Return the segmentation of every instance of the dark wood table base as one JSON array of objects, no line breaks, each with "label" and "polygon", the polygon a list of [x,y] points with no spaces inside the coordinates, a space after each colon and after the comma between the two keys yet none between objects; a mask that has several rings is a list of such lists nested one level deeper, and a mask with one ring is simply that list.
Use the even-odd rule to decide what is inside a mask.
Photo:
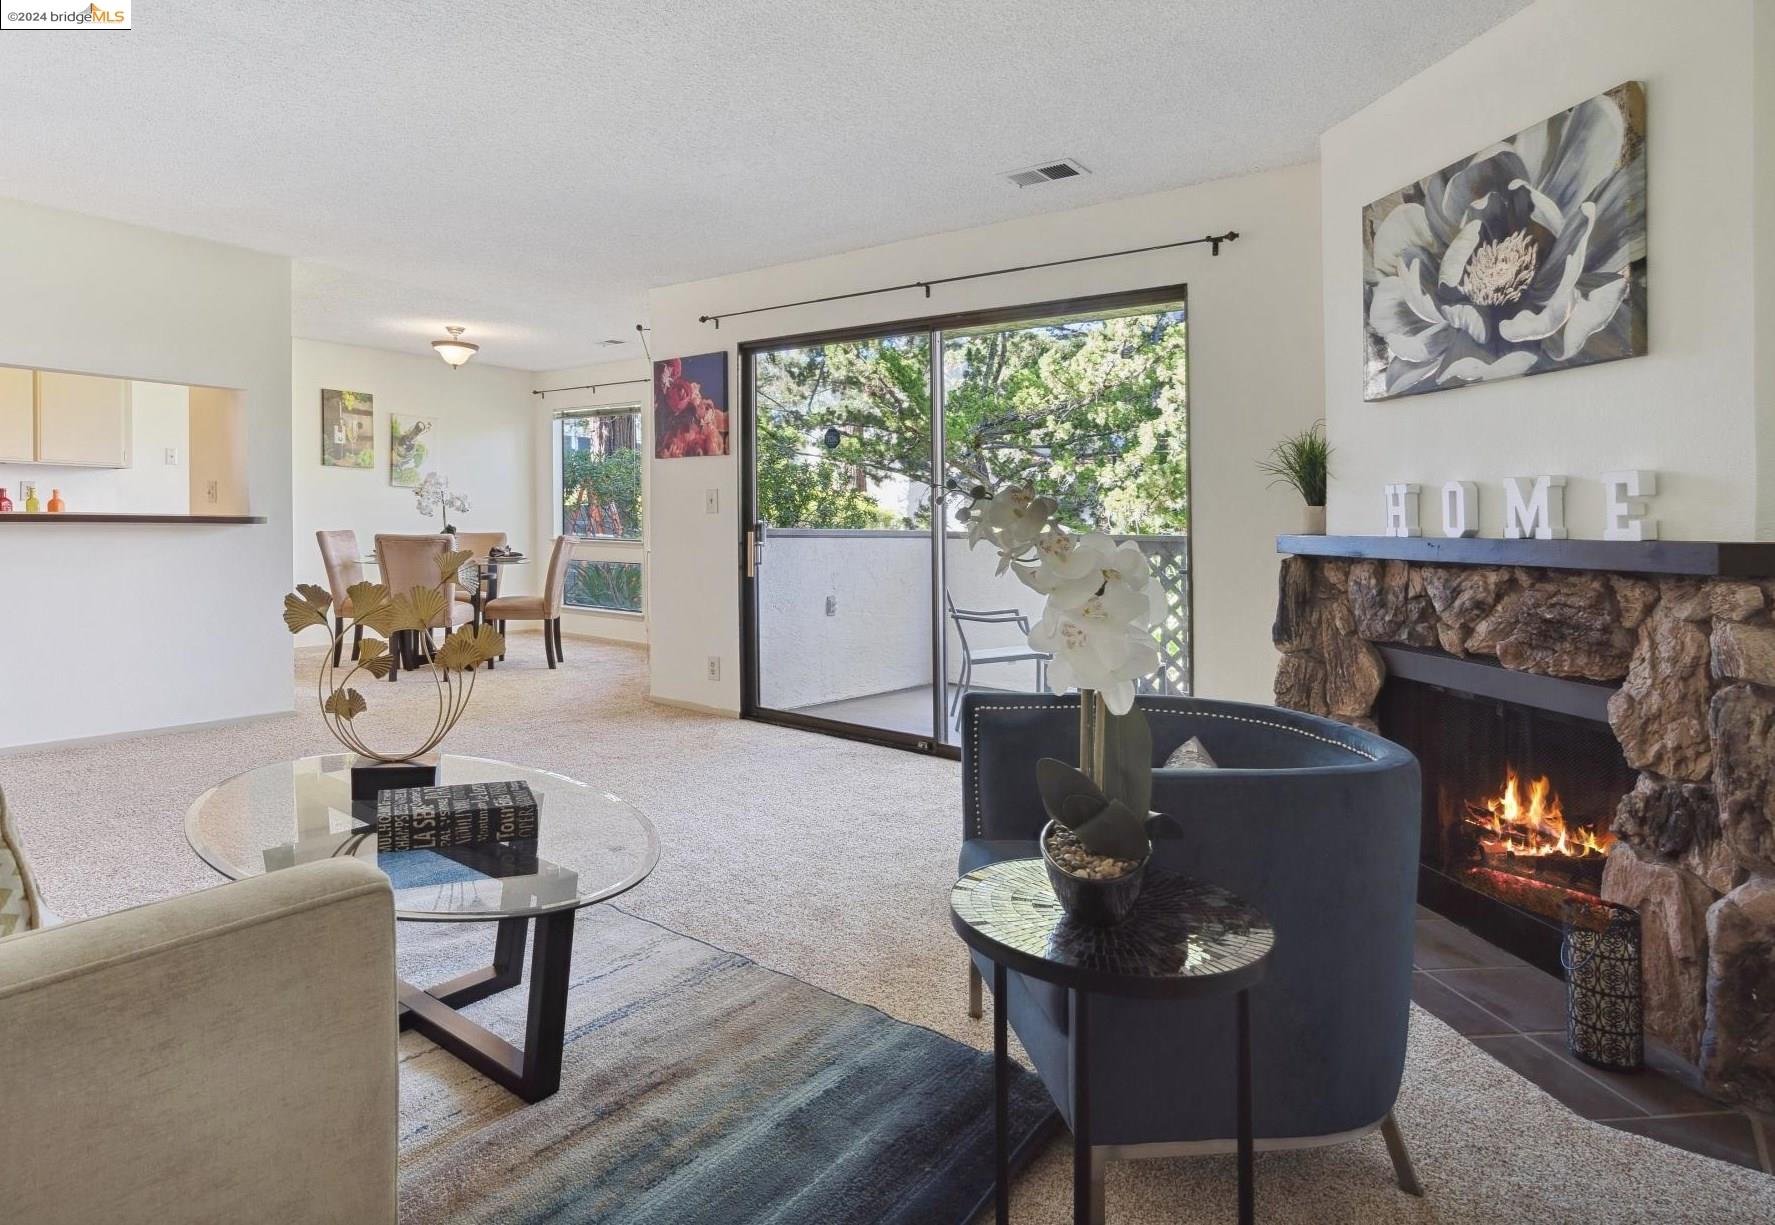
[{"label": "dark wood table base", "polygon": [[536,917],[525,1042],[522,1050],[466,1018],[458,1009],[518,985],[523,977],[523,946],[531,919],[498,919],[493,964],[424,990],[397,978],[399,1028],[414,1030],[530,1103],[553,1095],[560,1086],[575,910],[563,910]]},{"label": "dark wood table base", "polygon": [[[1103,1163],[1092,1147],[1088,1057],[1089,1029],[1089,993],[1071,988],[1069,995],[1069,1074],[1074,1145],[1073,1170],[1073,1218],[1076,1225],[1101,1225],[1104,1220]],[[1010,1075],[1006,1009],[1007,969],[1003,963],[993,963],[995,1174],[995,1225],[1009,1225],[1008,1087]],[[1237,1208],[1239,1225],[1254,1225],[1254,1147],[1251,1092],[1251,1055],[1249,992],[1241,989],[1236,996],[1237,1066],[1236,1070]]]}]

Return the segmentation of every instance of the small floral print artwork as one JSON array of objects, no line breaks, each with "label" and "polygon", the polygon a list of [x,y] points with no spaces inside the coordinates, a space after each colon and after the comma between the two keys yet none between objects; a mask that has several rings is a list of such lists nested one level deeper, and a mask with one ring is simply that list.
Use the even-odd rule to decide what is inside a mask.
[{"label": "small floral print artwork", "polygon": [[661,459],[701,456],[725,456],[728,452],[727,353],[719,352],[654,362],[655,457]]},{"label": "small floral print artwork", "polygon": [[1643,355],[1647,348],[1645,104],[1642,85],[1632,81],[1575,106],[1367,206],[1364,211],[1365,399],[1372,401]]}]

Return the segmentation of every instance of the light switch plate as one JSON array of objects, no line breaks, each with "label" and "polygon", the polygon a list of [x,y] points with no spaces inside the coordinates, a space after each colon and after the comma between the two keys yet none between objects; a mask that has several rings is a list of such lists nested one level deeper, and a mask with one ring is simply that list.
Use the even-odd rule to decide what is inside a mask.
[{"label": "light switch plate", "polygon": [[179,462],[179,455],[178,448],[174,447],[167,447],[164,451],[164,463],[168,466],[177,466]]},{"label": "light switch plate", "polygon": [[714,488],[706,489],[705,508],[707,514],[714,515],[719,513],[719,506],[718,489]]}]

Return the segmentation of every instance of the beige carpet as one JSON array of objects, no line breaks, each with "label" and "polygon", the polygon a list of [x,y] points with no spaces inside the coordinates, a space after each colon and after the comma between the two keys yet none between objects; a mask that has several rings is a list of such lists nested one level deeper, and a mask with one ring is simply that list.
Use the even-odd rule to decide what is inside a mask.
[{"label": "beige carpet", "polygon": [[[958,765],[766,725],[689,714],[646,702],[645,657],[639,649],[570,640],[564,669],[548,672],[536,636],[515,636],[513,662],[481,680],[467,716],[446,747],[561,770],[632,799],[658,824],[665,853],[652,879],[622,900],[627,909],[899,1017],[987,1047],[990,1027],[964,1016],[965,958],[948,925],[945,901],[960,836]],[[1416,1011],[1399,1116],[1429,1196],[1420,1202],[1397,1192],[1379,1136],[1334,1149],[1258,1157],[1259,1218],[1271,1222],[1767,1222],[1775,1220],[1775,1179],[1582,1120],[1426,1014]],[[312,708],[314,651],[298,658],[300,714],[232,727],[0,758],[0,776],[52,907],[68,918],[91,915],[217,883],[185,846],[181,821],[191,799],[217,778],[254,765],[335,748]],[[1107,1188],[1112,1221],[1160,1225],[1233,1219],[1231,1158],[1113,1164]],[[1070,1220],[1068,1143],[1061,1140],[1019,1181],[1012,1205],[1019,1225]],[[406,681],[370,693],[378,715],[430,700],[423,687]]]}]

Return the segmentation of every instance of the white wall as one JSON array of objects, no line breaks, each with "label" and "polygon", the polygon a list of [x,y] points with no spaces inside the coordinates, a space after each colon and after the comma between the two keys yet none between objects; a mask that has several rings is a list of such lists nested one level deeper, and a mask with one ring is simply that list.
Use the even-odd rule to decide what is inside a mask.
[{"label": "white wall", "polygon": [[[131,467],[118,469],[97,469],[48,465],[0,464],[0,487],[8,490],[17,510],[24,510],[23,483],[34,483],[45,510],[53,492],[59,490],[68,512],[175,513],[205,513],[190,505],[188,471],[188,389],[182,385],[131,381]],[[178,462],[168,466],[163,457],[167,448],[175,448]]]},{"label": "white wall", "polygon": [[[1268,631],[1275,583],[1274,536],[1296,526],[1296,505],[1284,491],[1268,489],[1253,465],[1282,433],[1307,425],[1320,415],[1322,395],[1318,170],[1306,165],[662,289],[649,294],[652,352],[659,357],[735,349],[742,340],[1187,282],[1189,293],[1193,562],[1195,578],[1196,691],[1205,695],[1268,701],[1275,662]],[[739,707],[738,462],[731,457],[652,461],[650,498],[652,689],[661,698],[734,711]],[[718,332],[697,316],[896,283],[1171,241],[1230,229],[1244,236],[1215,259],[1199,247],[940,286],[928,302],[914,291],[724,320]],[[722,656],[722,680],[706,680],[706,656]],[[738,427],[739,383],[734,361],[729,386]],[[722,513],[704,514],[707,489],[717,490]]]},{"label": "white wall", "polygon": [[[534,423],[530,373],[472,361],[454,370],[435,356],[407,354],[297,338],[291,344],[291,409],[289,414],[294,470],[292,518],[295,581],[325,583],[315,531],[355,529],[363,552],[372,550],[376,532],[415,533],[438,530],[441,520],[418,513],[413,490],[389,484],[390,414],[433,419],[435,428],[423,438],[428,451],[420,471],[437,471],[470,501],[470,510],[449,515],[459,531],[507,531],[511,545],[540,560],[508,569],[502,578],[503,593],[534,592],[546,554],[546,539],[533,531],[533,474],[538,436]],[[320,462],[321,389],[361,391],[373,395],[375,466],[369,470],[324,466]],[[322,631],[308,631],[318,644]]]},{"label": "white wall", "polygon": [[[1327,517],[1333,533],[1378,534],[1382,529],[1382,484],[1414,480],[1429,490],[1450,478],[1481,481],[1481,534],[1502,534],[1501,477],[1566,473],[1568,526],[1574,538],[1602,535],[1601,472],[1640,466],[1660,471],[1656,513],[1666,538],[1743,539],[1775,533],[1775,447],[1767,436],[1774,413],[1768,315],[1775,305],[1768,247],[1775,239],[1767,129],[1775,112],[1768,0],[1541,0],[1324,134],[1322,141],[1325,398],[1334,458]],[[1632,78],[1645,82],[1647,100],[1649,352],[1641,358],[1369,404],[1363,402],[1362,211],[1365,204],[1565,108]],[[1755,223],[1753,127],[1763,143],[1760,226]],[[1757,407],[1755,334],[1764,329],[1764,408]],[[1753,21],[1762,28],[1760,63],[1753,62]],[[1759,252],[1764,289],[1755,289]]]},{"label": "white wall", "polygon": [[1753,104],[1755,184],[1754,261],[1757,288],[1754,315],[1757,351],[1758,455],[1761,494],[1757,530],[1759,539],[1775,539],[1775,3],[1755,5],[1753,54],[1756,66]]},{"label": "white wall", "polygon": [[[643,356],[533,374],[533,389],[575,388],[532,398],[539,439],[532,478],[535,490],[535,528],[538,540],[551,540],[559,532],[559,455],[552,416],[577,409],[634,405],[641,408],[643,447],[650,455],[652,439],[650,365]],[[563,633],[619,641],[645,643],[648,637],[647,617],[650,601],[646,586],[646,544],[637,559],[643,562],[644,587],[642,615],[567,608],[562,617]],[[629,554],[616,546],[577,545],[575,556],[630,560]],[[650,495],[649,464],[643,464],[643,515],[645,521]]]},{"label": "white wall", "polygon": [[0,551],[7,577],[0,627],[12,647],[0,657],[0,748],[289,710],[292,703],[289,635],[275,612],[290,575],[290,437],[288,423],[290,284],[288,259],[11,201],[0,201],[0,363],[185,384],[241,389],[252,513],[268,517],[263,526],[0,524]]}]

